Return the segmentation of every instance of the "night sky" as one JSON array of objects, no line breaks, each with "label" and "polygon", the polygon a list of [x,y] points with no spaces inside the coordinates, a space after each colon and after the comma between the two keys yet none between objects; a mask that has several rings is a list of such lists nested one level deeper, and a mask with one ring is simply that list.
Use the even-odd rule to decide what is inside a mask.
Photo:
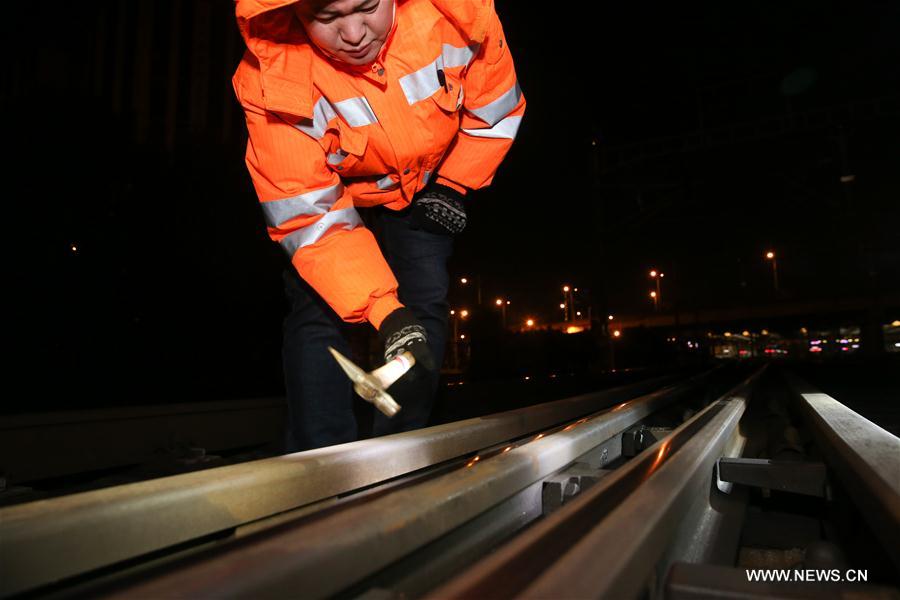
[{"label": "night sky", "polygon": [[[808,299],[871,296],[900,290],[900,5],[892,1],[795,1],[778,3],[660,2],[539,4],[496,0],[528,106],[516,143],[490,188],[474,194],[469,204],[470,226],[458,239],[452,274],[481,277],[486,295],[511,298],[511,317],[555,318],[563,283],[580,286],[597,311],[624,314],[650,311],[648,268],[665,270],[664,308],[683,310]],[[42,2],[13,8],[0,98],[6,115],[8,228],[14,357],[12,370],[32,392],[7,406],[13,411],[84,404],[84,397],[104,403],[280,394],[281,257],[268,239],[243,160],[245,128],[229,82],[244,47],[235,27],[232,1],[161,2],[123,0],[88,3]],[[776,250],[783,290],[776,299],[764,253]],[[451,295],[456,303],[470,301],[456,288]]]}]

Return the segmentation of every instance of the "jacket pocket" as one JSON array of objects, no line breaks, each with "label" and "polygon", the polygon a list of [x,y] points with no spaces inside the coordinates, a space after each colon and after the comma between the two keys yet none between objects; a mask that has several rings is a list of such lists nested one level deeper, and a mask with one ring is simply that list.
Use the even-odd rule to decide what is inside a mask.
[{"label": "jacket pocket", "polygon": [[433,101],[443,110],[447,112],[456,112],[461,107],[464,95],[462,81],[458,73],[441,69],[438,69],[438,76],[439,88],[432,97]]},{"label": "jacket pocket", "polygon": [[368,136],[366,132],[352,127],[339,119],[337,136],[332,138],[332,142],[326,150],[326,161],[330,168],[343,174],[353,171],[363,160],[368,141]]}]

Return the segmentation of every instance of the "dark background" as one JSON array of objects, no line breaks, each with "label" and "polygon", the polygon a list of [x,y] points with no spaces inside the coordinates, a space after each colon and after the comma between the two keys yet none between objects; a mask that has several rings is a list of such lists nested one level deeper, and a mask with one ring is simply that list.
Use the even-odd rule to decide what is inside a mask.
[{"label": "dark background", "polygon": [[[893,1],[687,2],[572,3],[551,5],[496,0],[529,107],[517,141],[490,188],[474,195],[469,203],[470,225],[458,239],[452,274],[480,277],[485,296],[511,299],[509,319],[560,320],[561,284],[576,285],[597,314],[649,312],[649,267],[665,270],[664,310],[690,310],[780,302],[876,296],[900,290],[900,5]],[[18,3],[8,18],[0,100],[6,133],[5,170],[9,264],[11,388],[5,412],[122,403],[163,402],[281,394],[280,327],[285,308],[279,276],[285,259],[268,239],[243,159],[246,132],[229,81],[243,51],[230,1],[123,1]],[[777,251],[781,291],[776,296],[764,251]],[[453,288],[454,306],[472,302],[471,290]]]}]

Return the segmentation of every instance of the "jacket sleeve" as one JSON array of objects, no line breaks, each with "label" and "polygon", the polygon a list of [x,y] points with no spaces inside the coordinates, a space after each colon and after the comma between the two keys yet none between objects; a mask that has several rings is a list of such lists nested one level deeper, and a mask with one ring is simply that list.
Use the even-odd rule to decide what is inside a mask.
[{"label": "jacket sleeve", "polygon": [[499,18],[492,8],[485,38],[468,69],[463,87],[464,94],[460,130],[448,150],[437,174],[436,183],[450,186],[464,193],[466,189],[478,189],[490,184],[496,171],[512,144],[524,113],[526,102],[517,81],[512,57],[508,48]]},{"label": "jacket sleeve", "polygon": [[277,115],[242,99],[249,135],[246,153],[246,162],[265,217],[269,237],[285,250],[299,273],[344,321],[353,322],[370,321],[377,329],[388,314],[401,306],[397,296],[398,283],[383,256],[372,233],[363,226],[349,194],[336,174],[328,168],[324,150],[316,141]]}]

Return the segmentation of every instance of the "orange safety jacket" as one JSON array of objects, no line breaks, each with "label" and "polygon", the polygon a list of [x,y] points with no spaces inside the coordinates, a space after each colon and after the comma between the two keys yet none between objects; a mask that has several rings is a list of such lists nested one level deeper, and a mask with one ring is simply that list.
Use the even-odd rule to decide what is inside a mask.
[{"label": "orange safety jacket", "polygon": [[233,78],[234,89],[245,113],[249,135],[246,160],[272,239],[283,247],[297,271],[346,322],[370,321],[377,329],[388,314],[402,306],[397,297],[397,282],[370,231],[363,227],[355,207],[382,205],[399,211],[432,179],[461,192],[488,186],[516,135],[526,105],[492,0],[397,0],[391,32],[374,63],[360,67],[338,63],[326,57],[307,37],[294,11],[293,0],[236,0],[236,17],[248,49]]}]

